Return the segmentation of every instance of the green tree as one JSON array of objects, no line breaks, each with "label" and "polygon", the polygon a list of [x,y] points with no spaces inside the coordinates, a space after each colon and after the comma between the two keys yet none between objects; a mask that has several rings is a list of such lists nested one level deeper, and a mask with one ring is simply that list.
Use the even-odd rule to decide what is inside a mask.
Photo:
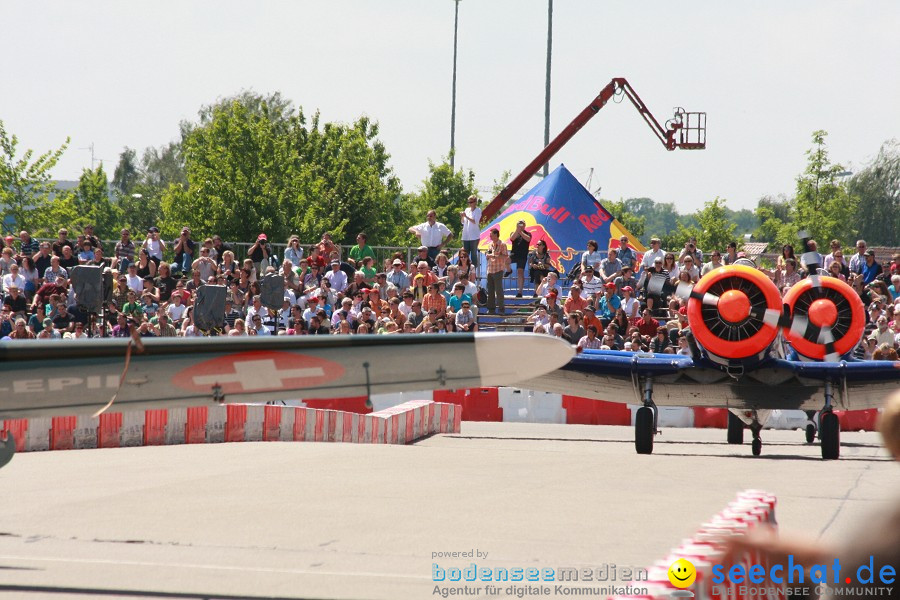
[{"label": "green tree", "polygon": [[440,164],[429,161],[429,176],[424,180],[422,189],[409,197],[409,209],[404,216],[402,243],[412,243],[406,229],[410,226],[423,222],[429,210],[435,210],[438,221],[443,222],[454,234],[456,240],[460,239],[462,227],[459,214],[465,207],[466,199],[472,195],[477,195],[477,189],[474,184],[474,172],[463,168],[455,169],[449,164],[449,158],[445,158]]},{"label": "green tree", "polygon": [[695,214],[698,224],[697,242],[700,248],[706,252],[717,250],[724,252],[728,244],[736,240],[735,232],[737,225],[728,218],[725,200],[718,197],[705,203],[703,209],[698,210]]},{"label": "green tree", "polygon": [[40,216],[46,214],[44,210],[55,190],[55,186],[51,179],[51,171],[58,161],[69,144],[69,138],[56,150],[50,150],[34,158],[34,150],[28,149],[17,159],[17,148],[19,141],[15,135],[9,135],[2,120],[0,120],[0,221],[5,225],[11,222],[13,229],[36,230],[44,226]]},{"label": "green tree", "polygon": [[130,195],[135,187],[140,183],[141,175],[136,157],[136,150],[125,147],[119,158],[119,162],[115,168],[112,186],[120,198]]},{"label": "green tree", "polygon": [[601,204],[633,235],[638,238],[642,238],[645,232],[646,216],[638,215],[628,211],[628,202],[623,200],[618,201],[606,200],[601,200]]},{"label": "green tree", "polygon": [[827,133],[821,129],[812,133],[813,147],[807,151],[807,165],[803,173],[797,178],[797,192],[793,204],[793,219],[798,229],[806,230],[821,244],[826,244],[832,239],[849,239],[856,237],[856,224],[853,218],[856,211],[857,199],[848,193],[848,185],[840,179],[845,171],[844,166],[830,161],[825,142]]},{"label": "green tree", "polygon": [[96,235],[103,239],[115,239],[121,223],[122,212],[120,208],[111,201],[107,177],[101,163],[95,170],[84,169],[80,178],[73,200],[77,215],[76,220],[70,223],[82,226],[93,223]]},{"label": "green tree", "polygon": [[855,175],[850,182],[850,193],[859,199],[854,220],[859,230],[859,236],[874,245],[897,246],[900,233],[900,142],[895,139],[884,143],[872,163]]}]

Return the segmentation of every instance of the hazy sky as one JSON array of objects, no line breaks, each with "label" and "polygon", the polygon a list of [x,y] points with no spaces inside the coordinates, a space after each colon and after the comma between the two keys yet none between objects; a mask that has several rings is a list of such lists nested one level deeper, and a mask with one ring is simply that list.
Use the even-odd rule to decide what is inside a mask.
[{"label": "hazy sky", "polygon": [[[454,0],[240,2],[212,1],[0,1],[0,118],[25,146],[41,151],[58,146],[68,134],[73,140],[54,173],[58,179],[75,179],[90,162],[90,143],[111,174],[122,148],[160,145],[177,137],[179,120],[194,118],[199,107],[247,88],[259,92],[280,92],[310,113],[318,109],[325,120],[352,121],[363,113],[378,121],[394,169],[408,191],[417,188],[427,174],[428,159],[439,161],[449,149]],[[674,106],[708,113],[708,150],[666,152],[630,104],[608,104],[551,162],[551,168],[563,161],[583,184],[593,167],[592,192],[601,185],[603,198],[650,197],[690,212],[716,196],[727,198],[732,208],[752,208],[763,194],[791,194],[815,129],[827,129],[831,158],[858,168],[874,157],[883,141],[900,135],[900,4],[897,0],[835,1],[682,2],[555,0],[554,19],[551,135],[557,134],[614,76],[626,76],[661,123],[670,117]],[[462,0],[460,4],[457,117],[457,165],[475,170],[477,185],[488,186],[507,169],[516,174],[542,149],[547,0]]]}]

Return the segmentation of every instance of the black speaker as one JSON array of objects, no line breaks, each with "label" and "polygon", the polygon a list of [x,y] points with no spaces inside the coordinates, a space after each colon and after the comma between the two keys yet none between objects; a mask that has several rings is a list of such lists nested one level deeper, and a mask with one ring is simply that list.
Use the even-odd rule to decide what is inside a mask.
[{"label": "black speaker", "polygon": [[197,288],[193,316],[195,325],[200,329],[206,331],[224,326],[224,313],[226,293],[226,287],[219,285],[204,285]]},{"label": "black speaker", "polygon": [[78,265],[70,269],[70,276],[74,289],[76,302],[77,306],[90,313],[99,313],[104,300],[103,287],[102,283],[103,277],[102,268],[98,266]]},{"label": "black speaker", "polygon": [[283,304],[285,287],[284,276],[280,273],[275,273],[264,276],[260,281],[260,286],[261,292],[260,297],[262,305],[275,310],[280,310]]}]

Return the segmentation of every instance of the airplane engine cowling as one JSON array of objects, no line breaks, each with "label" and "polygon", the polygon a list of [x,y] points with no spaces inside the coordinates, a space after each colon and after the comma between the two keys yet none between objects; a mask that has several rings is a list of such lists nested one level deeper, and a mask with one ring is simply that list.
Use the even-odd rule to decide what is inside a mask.
[{"label": "airplane engine cowling", "polygon": [[862,301],[852,287],[837,278],[812,275],[790,288],[783,299],[791,319],[791,326],[784,331],[785,336],[797,352],[804,358],[815,360],[837,361],[844,354],[853,349],[862,337],[865,327],[865,311]]},{"label": "airplane engine cowling", "polygon": [[737,360],[761,358],[777,336],[779,319],[781,315],[781,299],[777,289],[768,277],[752,267],[740,265],[729,265],[715,269],[700,279],[690,292],[687,308],[688,319],[694,337],[713,359],[726,363]]}]

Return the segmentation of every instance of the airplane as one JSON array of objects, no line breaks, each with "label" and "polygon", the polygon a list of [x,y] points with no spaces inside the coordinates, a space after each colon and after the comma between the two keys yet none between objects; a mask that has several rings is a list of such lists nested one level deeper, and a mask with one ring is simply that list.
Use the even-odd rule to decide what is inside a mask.
[{"label": "airplane", "polygon": [[[900,361],[857,361],[850,355],[864,333],[865,321],[863,302],[850,286],[836,278],[811,275],[790,288],[783,299],[773,282],[749,263],[722,266],[706,274],[695,286],[681,286],[676,293],[687,299],[689,355],[679,355],[590,350],[581,353],[561,369],[517,384],[523,388],[547,391],[565,390],[570,394],[597,399],[640,404],[635,417],[635,447],[638,454],[651,454],[657,429],[657,406],[721,407],[729,409],[728,443],[742,444],[744,425],[752,431],[752,455],[759,456],[763,447],[760,433],[773,409],[820,411],[818,432],[812,422],[806,431],[809,444],[819,435],[823,460],[840,458],[840,424],[834,409],[866,409],[879,407],[900,382]],[[781,335],[789,343],[790,352],[782,352]]]},{"label": "airplane", "polygon": [[[541,334],[481,333],[456,333],[452,334],[390,335],[170,338],[0,341],[0,419],[98,414],[110,408],[115,411],[196,406],[206,404],[262,402],[302,398],[338,398],[429,389],[504,386],[564,366],[576,352],[566,341]],[[11,459],[16,446],[10,432],[5,441],[0,438],[0,467]]]}]

